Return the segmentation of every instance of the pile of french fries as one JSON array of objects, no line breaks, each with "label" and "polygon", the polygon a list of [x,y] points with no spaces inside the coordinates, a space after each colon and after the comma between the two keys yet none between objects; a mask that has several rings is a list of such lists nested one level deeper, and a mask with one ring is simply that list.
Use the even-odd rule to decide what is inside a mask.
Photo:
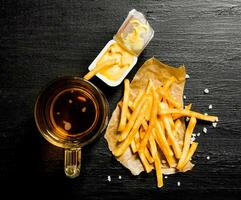
[{"label": "pile of french fries", "polygon": [[[191,104],[183,108],[181,103],[176,100],[171,94],[170,90],[173,83],[177,81],[173,76],[160,87],[155,87],[151,79],[149,80],[146,89],[140,91],[132,102],[130,99],[130,93],[131,89],[129,80],[125,78],[124,85],[124,94],[123,99],[119,103],[121,110],[121,115],[118,127],[118,145],[113,154],[117,157],[121,156],[126,151],[129,146],[134,154],[138,154],[145,171],[148,173],[154,169],[156,170],[157,186],[162,188],[163,184],[162,165],[162,160],[166,161],[170,168],[175,168],[180,172],[184,171],[185,167],[192,157],[197,148],[198,144],[197,142],[191,142],[191,137],[198,118],[199,119],[213,122],[219,119],[215,116],[210,116],[191,111]],[[178,142],[178,136],[182,123],[181,118],[188,117],[190,118],[184,137],[183,142]]]}]

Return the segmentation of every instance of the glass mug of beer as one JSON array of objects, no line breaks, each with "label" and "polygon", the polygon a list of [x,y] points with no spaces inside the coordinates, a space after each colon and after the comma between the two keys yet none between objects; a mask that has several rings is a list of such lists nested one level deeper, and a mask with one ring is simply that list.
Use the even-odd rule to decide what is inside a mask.
[{"label": "glass mug of beer", "polygon": [[108,122],[109,106],[106,98],[102,92],[94,85],[90,82],[78,77],[61,77],[49,83],[40,93],[37,99],[34,112],[37,128],[45,139],[52,144],[65,149],[65,159],[64,170],[67,177],[73,178],[78,176],[80,172],[81,160],[81,148],[95,139],[106,127]]}]

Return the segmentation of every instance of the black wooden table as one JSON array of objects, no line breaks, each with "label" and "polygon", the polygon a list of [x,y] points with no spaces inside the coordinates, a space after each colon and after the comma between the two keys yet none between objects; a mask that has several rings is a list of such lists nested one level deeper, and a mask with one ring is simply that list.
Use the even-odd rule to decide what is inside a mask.
[{"label": "black wooden table", "polygon": [[[0,144],[0,178],[5,187],[0,190],[11,191],[7,194],[28,195],[33,192],[38,196],[70,197],[67,199],[95,199],[122,198],[151,199],[154,195],[161,199],[177,198],[190,199],[200,199],[212,195],[212,199],[237,198],[241,191],[241,99],[241,2],[224,0],[190,1],[169,0],[161,1],[116,1],[48,0],[27,0],[23,1],[13,0],[2,0],[0,4]],[[155,30],[155,36],[139,58],[138,63],[127,77],[131,79],[144,61],[153,56],[175,66],[185,64],[187,71],[190,76],[185,86],[186,103],[192,102],[195,110],[212,114],[218,115],[220,120],[216,129],[205,123],[199,123],[195,132],[200,132],[203,126],[207,127],[208,132],[198,137],[199,147],[193,159],[196,165],[191,172],[169,176],[165,180],[165,187],[157,190],[154,172],[147,175],[143,173],[137,177],[132,176],[129,171],[120,165],[111,154],[108,148],[103,136],[83,150],[82,169],[80,177],[73,180],[65,177],[63,170],[63,150],[47,143],[40,135],[35,125],[33,114],[34,103],[40,89],[49,81],[57,77],[68,75],[82,76],[87,72],[87,68],[102,48],[114,35],[132,7],[144,13]],[[123,84],[114,88],[109,87],[97,78],[93,78],[92,82],[100,87],[108,98],[112,112],[123,93]],[[209,94],[202,93],[205,88],[209,89]],[[209,104],[213,104],[213,110],[208,110]],[[111,183],[106,179],[111,176]],[[182,184],[177,186],[178,181]]]}]

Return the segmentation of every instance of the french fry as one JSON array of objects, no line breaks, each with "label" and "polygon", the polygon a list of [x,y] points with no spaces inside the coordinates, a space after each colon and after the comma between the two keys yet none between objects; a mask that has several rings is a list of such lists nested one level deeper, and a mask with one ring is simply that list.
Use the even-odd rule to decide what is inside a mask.
[{"label": "french fry", "polygon": [[133,153],[136,153],[137,151],[137,149],[136,144],[134,140],[132,140],[131,143],[131,148]]},{"label": "french fry", "polygon": [[[149,163],[153,163],[154,161],[154,160],[151,155],[147,147],[146,147],[144,151],[145,156],[147,159]],[[139,133],[140,137],[139,140],[144,138],[145,132],[145,128],[144,130],[143,125],[140,129],[140,133],[139,131],[140,135]],[[140,143],[137,144],[139,144],[138,146],[139,148]]]},{"label": "french fry", "polygon": [[155,128],[153,128],[152,131],[151,136],[150,134],[149,140],[150,148],[152,157],[155,159],[157,152],[156,142],[155,141],[153,136],[153,132],[155,132]]},{"label": "french fry", "polygon": [[130,117],[128,122],[124,129],[120,134],[118,141],[120,142],[124,140],[127,136],[131,130],[136,120],[136,119],[141,111],[143,112],[142,109],[144,102],[145,104],[146,98],[144,95],[139,103],[139,105],[137,105],[137,107],[133,112]]},{"label": "french fry", "polygon": [[132,105],[130,105],[131,110],[134,110],[137,106],[141,100],[142,97],[144,93],[144,90],[141,90],[137,95],[135,98],[134,103],[133,101]]},{"label": "french fry", "polygon": [[155,92],[154,86],[152,89],[153,101],[152,106],[152,110],[150,120],[149,126],[147,131],[145,135],[140,144],[139,151],[144,151],[145,146],[146,146],[150,136],[153,128],[154,128],[157,118],[157,110],[158,98],[156,93]]},{"label": "french fry", "polygon": [[183,109],[184,110],[172,109],[162,109],[159,114],[163,115],[170,114],[179,114],[183,116],[192,117],[194,117],[198,119],[212,122],[218,121],[218,117],[216,116],[204,115],[196,112]]},{"label": "french fry", "polygon": [[146,132],[147,128],[148,130],[148,125],[145,119],[142,121],[142,126]]},{"label": "french fry", "polygon": [[170,104],[179,109],[180,108],[182,107],[181,103],[174,99],[169,93],[170,92],[165,91],[163,88],[159,88],[158,91],[160,95],[161,96],[165,98]]},{"label": "french fry", "polygon": [[[172,119],[172,118],[168,120],[171,121],[174,125],[172,126],[174,126],[173,130],[173,134],[176,139],[178,139],[178,134],[181,127],[181,122],[178,118],[178,120],[176,120],[175,124]],[[167,139],[169,145],[170,144],[171,144],[170,138]]]},{"label": "french fry", "polygon": [[125,140],[120,144],[119,145],[115,150],[113,153],[116,157],[118,157],[122,155],[130,144],[141,125],[142,121],[143,120],[145,115],[143,114],[146,112],[147,104],[144,104],[144,105],[140,113],[133,126],[133,127]]},{"label": "french fry", "polygon": [[92,70],[85,75],[84,78],[85,80],[89,80],[90,79],[102,70],[107,69],[111,67],[117,63],[117,60],[115,59],[111,59],[109,60],[104,62],[97,66]]},{"label": "french fry", "polygon": [[[165,128],[167,132],[168,138],[170,138],[170,141],[173,148],[174,152],[176,158],[180,158],[181,156],[181,150],[172,132],[172,130],[169,120],[168,116],[164,115],[162,115],[161,118],[163,122]],[[159,103],[161,104],[160,107],[161,105],[161,110],[165,110],[167,107],[168,106],[164,103]]]},{"label": "french fry", "polygon": [[156,155],[154,161],[154,163],[156,171],[157,184],[158,188],[161,188],[163,185],[163,177],[162,172],[161,163],[160,159],[158,155]]},{"label": "french fry", "polygon": [[188,160],[189,162],[195,152],[197,148],[198,144],[199,143],[193,142],[191,145],[191,146],[185,159],[183,162],[183,167],[184,165],[183,169],[184,168],[186,167],[185,166],[188,162]]},{"label": "french fry", "polygon": [[147,147],[146,147],[144,151],[144,153],[149,163],[151,164],[155,161],[154,160],[151,155]]},{"label": "french fry", "polygon": [[124,94],[122,106],[121,111],[121,116],[119,125],[118,130],[119,131],[123,131],[126,125],[127,118],[128,104],[130,93],[130,83],[128,79],[125,79],[124,82]]},{"label": "french fry", "polygon": [[[173,121],[174,120],[175,120],[182,117],[184,116],[180,114],[172,114]],[[192,104],[188,104],[190,105],[185,106],[185,110],[191,110]]]},{"label": "french fry", "polygon": [[190,145],[191,136],[196,124],[196,119],[195,117],[191,117],[191,118],[188,125],[185,135],[183,149],[181,157],[176,168],[180,170],[184,167],[185,163],[184,162],[187,156]]},{"label": "french fry", "polygon": [[147,173],[150,173],[152,171],[153,167],[153,166],[149,164],[146,158],[144,153],[142,152],[138,152],[138,154],[143,165]]},{"label": "french fry", "polygon": [[158,145],[161,150],[166,158],[168,163],[170,167],[174,167],[176,166],[176,162],[173,156],[174,155],[170,147],[167,142],[164,131],[163,131],[161,127],[160,122],[157,121],[156,124],[155,128],[155,132],[153,134],[154,138]]},{"label": "french fry", "polygon": [[136,136],[135,134],[134,140],[136,144],[136,146],[138,146],[140,141],[139,134],[140,136],[140,131],[138,129]]},{"label": "french fry", "polygon": [[148,95],[147,99],[148,97],[148,100],[149,104],[148,102],[148,108],[146,114],[145,115],[145,119],[146,121],[150,121],[150,118],[152,110],[153,99],[151,95]]}]

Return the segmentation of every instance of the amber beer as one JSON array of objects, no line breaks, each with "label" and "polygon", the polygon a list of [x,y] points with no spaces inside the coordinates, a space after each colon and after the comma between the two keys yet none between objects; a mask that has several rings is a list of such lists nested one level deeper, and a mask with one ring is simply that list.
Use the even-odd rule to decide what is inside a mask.
[{"label": "amber beer", "polygon": [[79,175],[80,167],[81,148],[95,139],[105,128],[107,124],[109,110],[108,103],[104,95],[96,86],[89,82],[78,77],[63,77],[51,82],[40,94],[37,99],[35,106],[35,120],[40,133],[52,144],[60,147],[65,148],[65,174],[70,177],[75,177]]},{"label": "amber beer", "polygon": [[99,106],[95,98],[90,94],[86,91],[78,88],[69,88],[61,92],[54,97],[49,109],[49,116],[46,116],[49,118],[53,128],[55,132],[61,136],[72,137],[80,136],[84,136],[84,134],[88,134],[92,129],[94,129],[97,123],[99,115]]}]

